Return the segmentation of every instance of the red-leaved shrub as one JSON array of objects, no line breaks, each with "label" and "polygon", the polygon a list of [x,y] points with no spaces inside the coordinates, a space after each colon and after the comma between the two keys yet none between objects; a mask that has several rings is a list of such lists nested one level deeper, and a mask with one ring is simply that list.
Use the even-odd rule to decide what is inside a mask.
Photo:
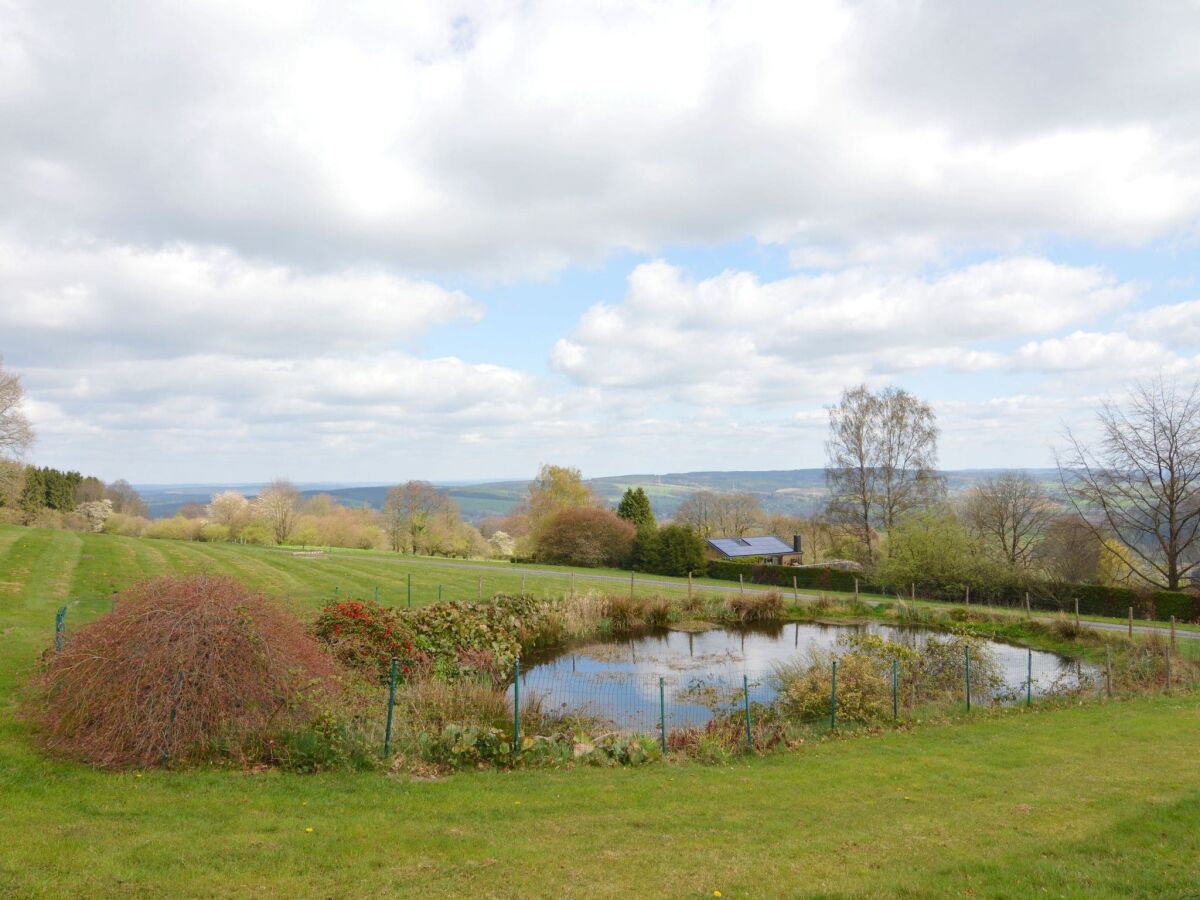
[{"label": "red-leaved shrub", "polygon": [[313,628],[313,633],[320,642],[328,646],[340,663],[385,681],[389,678],[392,657],[398,659],[400,676],[403,681],[416,670],[426,668],[429,663],[427,656],[414,649],[413,636],[409,627],[403,626],[396,611],[372,601],[345,600],[333,603],[323,608]]},{"label": "red-leaved shrub", "polygon": [[232,751],[309,720],[337,683],[337,667],[301,623],[281,605],[231,579],[204,577],[162,577],[141,582],[118,594],[115,611],[78,630],[58,653],[53,653],[39,677],[32,716],[51,750],[99,766],[155,765],[202,756],[218,750]]}]

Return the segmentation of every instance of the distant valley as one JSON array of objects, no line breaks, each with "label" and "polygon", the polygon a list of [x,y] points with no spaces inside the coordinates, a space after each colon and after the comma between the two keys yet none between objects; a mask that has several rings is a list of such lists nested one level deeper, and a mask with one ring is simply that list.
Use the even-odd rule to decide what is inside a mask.
[{"label": "distant valley", "polygon": [[[756,495],[768,514],[810,515],[819,511],[826,501],[826,488],[823,469],[750,471],[708,471],[661,474],[633,474],[587,479],[600,498],[614,506],[627,487],[644,487],[659,518],[669,518],[687,495],[700,489],[722,492],[747,492]],[[458,504],[464,518],[475,523],[487,515],[506,515],[527,495],[529,480],[517,480],[480,483],[449,483],[439,486]],[[206,504],[216,492],[233,489],[253,497],[263,486],[258,483],[228,484],[135,485],[154,518],[172,517],[182,507],[191,503]],[[350,485],[332,482],[298,484],[305,496],[329,494],[347,506],[381,508],[390,485]],[[944,471],[949,493],[953,497],[1001,469]],[[1049,492],[1057,494],[1058,474],[1054,469],[1025,470],[1042,481]]]}]

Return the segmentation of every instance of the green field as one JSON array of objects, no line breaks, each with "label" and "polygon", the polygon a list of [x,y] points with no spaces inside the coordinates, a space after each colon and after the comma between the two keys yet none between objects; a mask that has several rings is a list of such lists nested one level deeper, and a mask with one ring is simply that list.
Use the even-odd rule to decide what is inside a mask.
[{"label": "green field", "polygon": [[[208,571],[233,574],[311,610],[334,593],[370,596],[378,585],[385,602],[406,602],[407,575],[414,574],[417,604],[433,600],[440,582],[446,596],[474,596],[480,574],[486,591],[519,589],[520,573],[446,569],[372,553],[308,560],[270,549],[181,543],[4,527],[0,529],[0,896],[357,896],[436,895],[501,896],[897,896],[1189,896],[1200,882],[1200,699],[1195,694],[975,715],[974,719],[811,743],[796,751],[717,766],[666,764],[633,769],[467,773],[431,782],[372,774],[306,776],[218,771],[105,773],[41,757],[14,712],[20,686],[52,637],[54,609],[70,600],[69,623],[79,624],[107,610],[111,592],[143,574]],[[528,589],[560,592],[569,582],[564,575],[528,577]]]}]

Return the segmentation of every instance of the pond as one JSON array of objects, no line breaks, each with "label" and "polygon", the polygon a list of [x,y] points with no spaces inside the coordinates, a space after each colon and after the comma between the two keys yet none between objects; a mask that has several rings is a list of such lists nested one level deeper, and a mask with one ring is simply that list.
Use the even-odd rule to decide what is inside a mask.
[{"label": "pond", "polygon": [[[771,675],[776,664],[807,660],[811,649],[833,649],[842,635],[867,632],[919,649],[938,630],[874,623],[775,623],[743,628],[713,627],[697,632],[657,628],[609,640],[569,646],[526,659],[519,684],[523,702],[536,695],[546,713],[587,715],[604,719],[620,730],[649,732],[658,728],[660,709],[665,707],[669,728],[704,724],[713,717],[712,700],[740,700],[744,683],[752,702],[769,703],[775,696]],[[1003,685],[999,698],[1024,698],[1028,679],[1035,697],[1098,683],[1098,671],[1088,664],[1051,653],[988,640],[987,647],[995,659]],[[985,703],[992,699],[972,689],[972,703]]]}]

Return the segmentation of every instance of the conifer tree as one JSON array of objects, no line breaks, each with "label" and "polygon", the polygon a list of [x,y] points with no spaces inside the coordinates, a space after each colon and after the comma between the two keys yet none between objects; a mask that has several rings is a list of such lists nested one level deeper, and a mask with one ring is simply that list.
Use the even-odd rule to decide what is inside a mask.
[{"label": "conifer tree", "polygon": [[617,515],[639,527],[646,526],[654,527],[656,523],[649,498],[642,487],[626,489],[617,508]]}]

